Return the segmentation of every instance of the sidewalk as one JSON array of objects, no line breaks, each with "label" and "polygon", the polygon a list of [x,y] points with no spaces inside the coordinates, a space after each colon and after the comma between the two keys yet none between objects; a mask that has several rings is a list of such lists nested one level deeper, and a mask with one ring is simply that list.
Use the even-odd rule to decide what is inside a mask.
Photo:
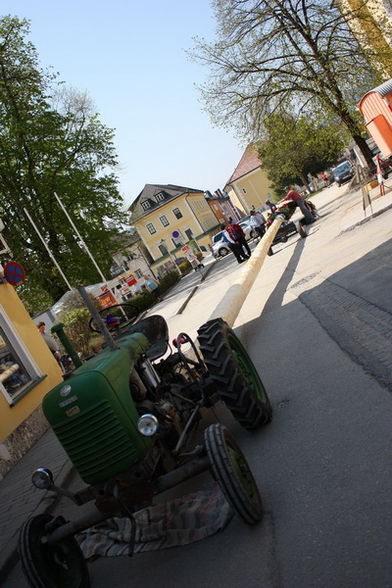
[{"label": "sidewalk", "polygon": [[32,485],[31,478],[32,473],[37,467],[45,466],[52,470],[56,485],[63,485],[71,471],[71,465],[66,454],[50,428],[28,452],[0,482],[0,585],[9,571],[15,564],[17,560],[17,545],[19,530],[24,521],[31,516],[45,512],[52,507],[56,499],[54,494],[39,490]]},{"label": "sidewalk", "polygon": [[[0,483],[0,585],[17,560],[17,542],[20,527],[27,518],[43,512],[53,507],[56,497],[51,493],[46,493],[33,487],[31,481],[31,474],[36,467],[45,466],[52,470],[56,485],[60,486],[65,484],[72,470],[71,464],[52,431],[48,430],[43,436],[7,475]],[[379,192],[379,188],[375,188],[371,192],[373,212],[367,207],[365,216],[362,206],[361,191],[348,193],[343,187],[336,193],[342,208],[341,231],[348,231],[378,215],[392,207],[392,190],[381,197],[376,197]],[[187,303],[207,274],[216,267],[216,260],[211,257],[207,261],[205,270],[191,291],[191,295],[187,294]],[[314,197],[317,206],[324,201],[329,203],[332,199],[328,192],[323,192]],[[386,182],[386,190],[392,189],[392,178]]]},{"label": "sidewalk", "polygon": [[381,196],[380,193],[380,187],[373,188],[369,193],[370,199],[370,206],[367,206],[365,210],[363,209],[362,194],[361,190],[356,190],[353,194],[353,198],[350,197],[351,205],[346,208],[341,220],[341,232],[349,231],[362,224],[369,221],[380,214],[392,208],[392,177],[384,181],[385,195]]}]

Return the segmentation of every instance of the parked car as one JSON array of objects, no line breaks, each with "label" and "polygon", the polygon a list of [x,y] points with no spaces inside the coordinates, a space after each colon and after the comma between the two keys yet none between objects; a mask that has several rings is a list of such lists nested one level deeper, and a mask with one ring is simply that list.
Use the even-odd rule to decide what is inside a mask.
[{"label": "parked car", "polygon": [[245,234],[245,237],[248,241],[255,237],[256,235],[254,230],[250,223],[250,216],[248,216],[243,218],[238,222]]},{"label": "parked car", "polygon": [[341,162],[337,167],[332,170],[334,178],[338,186],[339,186],[353,178],[354,174],[354,168],[349,160],[344,160],[346,161]]},{"label": "parked car", "polygon": [[230,250],[227,244],[223,239],[223,231],[221,231],[212,236],[212,252],[215,258],[222,257],[223,257],[229,253],[230,253]]}]

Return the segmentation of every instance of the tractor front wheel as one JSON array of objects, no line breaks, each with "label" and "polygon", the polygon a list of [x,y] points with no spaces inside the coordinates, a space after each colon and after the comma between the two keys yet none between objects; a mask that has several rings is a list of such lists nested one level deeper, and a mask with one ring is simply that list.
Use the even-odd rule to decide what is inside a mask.
[{"label": "tractor front wheel", "polygon": [[261,380],[251,359],[243,346],[232,330],[223,319],[219,318],[207,322],[198,329],[198,339],[201,351],[210,376],[217,388],[218,393],[237,421],[246,429],[254,429],[261,425],[269,423],[272,418],[272,408]]},{"label": "tractor front wheel", "polygon": [[254,525],[262,519],[263,513],[261,496],[253,476],[245,457],[225,427],[219,424],[214,424],[207,427],[204,433],[205,446],[210,463],[213,476],[218,483],[227,500],[236,512],[247,524]]},{"label": "tractor front wheel", "polygon": [[21,528],[19,540],[19,552],[24,573],[29,583],[32,588],[88,588],[90,584],[87,566],[80,548],[76,540],[70,536],[57,543],[50,545],[45,542],[46,536],[53,529],[64,524],[65,520],[61,517],[54,518],[48,514],[41,514],[27,520]]}]

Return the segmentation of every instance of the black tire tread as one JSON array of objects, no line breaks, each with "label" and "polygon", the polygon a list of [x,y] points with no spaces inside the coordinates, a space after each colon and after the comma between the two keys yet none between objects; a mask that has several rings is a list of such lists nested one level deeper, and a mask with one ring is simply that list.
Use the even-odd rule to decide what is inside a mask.
[{"label": "black tire tread", "polygon": [[[209,458],[214,478],[217,480],[228,501],[240,517],[248,524],[253,525],[257,523],[262,519],[263,511],[261,498],[257,490],[258,504],[252,503],[240,482],[233,467],[227,452],[225,439],[228,435],[227,429],[219,424],[213,424],[206,429],[204,434],[207,453]],[[242,453],[231,437],[231,442],[246,461]],[[253,477],[249,468],[249,474]],[[255,487],[257,491],[256,482]]]},{"label": "black tire tread", "polygon": [[235,336],[225,321],[219,318],[207,322],[198,329],[198,338],[200,349],[209,372],[218,387],[218,394],[240,424],[248,430],[254,429],[261,425],[269,423],[272,418],[272,408],[265,392],[266,401],[262,402],[247,384],[233,355],[227,340],[227,335],[230,329],[232,335]]},{"label": "black tire tread", "polygon": [[[21,560],[22,568],[31,588],[57,588],[57,584],[53,584],[47,577],[43,570],[39,568],[33,558],[33,554],[30,546],[31,536],[36,533],[35,527],[43,527],[53,520],[53,516],[46,513],[44,513],[28,519],[27,519],[22,526],[19,534],[18,549]],[[86,562],[84,562],[82,552],[80,551],[81,562],[83,559],[82,574],[80,584],[80,588],[90,588],[90,583],[89,576]],[[69,537],[68,540],[73,542],[75,547],[80,550],[79,546],[73,537]],[[58,517],[59,520],[65,522],[62,517]]]}]

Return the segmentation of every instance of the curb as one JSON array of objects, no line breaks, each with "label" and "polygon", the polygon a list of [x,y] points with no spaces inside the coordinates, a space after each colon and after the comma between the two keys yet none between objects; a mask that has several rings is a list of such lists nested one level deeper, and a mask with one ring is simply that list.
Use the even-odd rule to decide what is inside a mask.
[{"label": "curb", "polygon": [[195,286],[191,291],[190,293],[184,302],[176,313],[176,315],[182,314],[183,311],[186,307],[189,301],[193,296],[197,290],[198,290],[199,286]]},{"label": "curb", "polygon": [[340,234],[353,230],[357,227],[362,225],[374,218],[391,209],[392,209],[392,204],[391,204],[387,206],[356,222],[348,227],[347,227],[340,232]]},{"label": "curb", "polygon": [[[176,315],[182,314],[187,305],[190,300],[194,295],[198,289],[200,284],[193,288],[188,296],[184,302],[176,313]],[[216,258],[208,267],[201,277],[200,279],[200,283],[204,281],[207,276],[211,271],[217,262]]]}]

